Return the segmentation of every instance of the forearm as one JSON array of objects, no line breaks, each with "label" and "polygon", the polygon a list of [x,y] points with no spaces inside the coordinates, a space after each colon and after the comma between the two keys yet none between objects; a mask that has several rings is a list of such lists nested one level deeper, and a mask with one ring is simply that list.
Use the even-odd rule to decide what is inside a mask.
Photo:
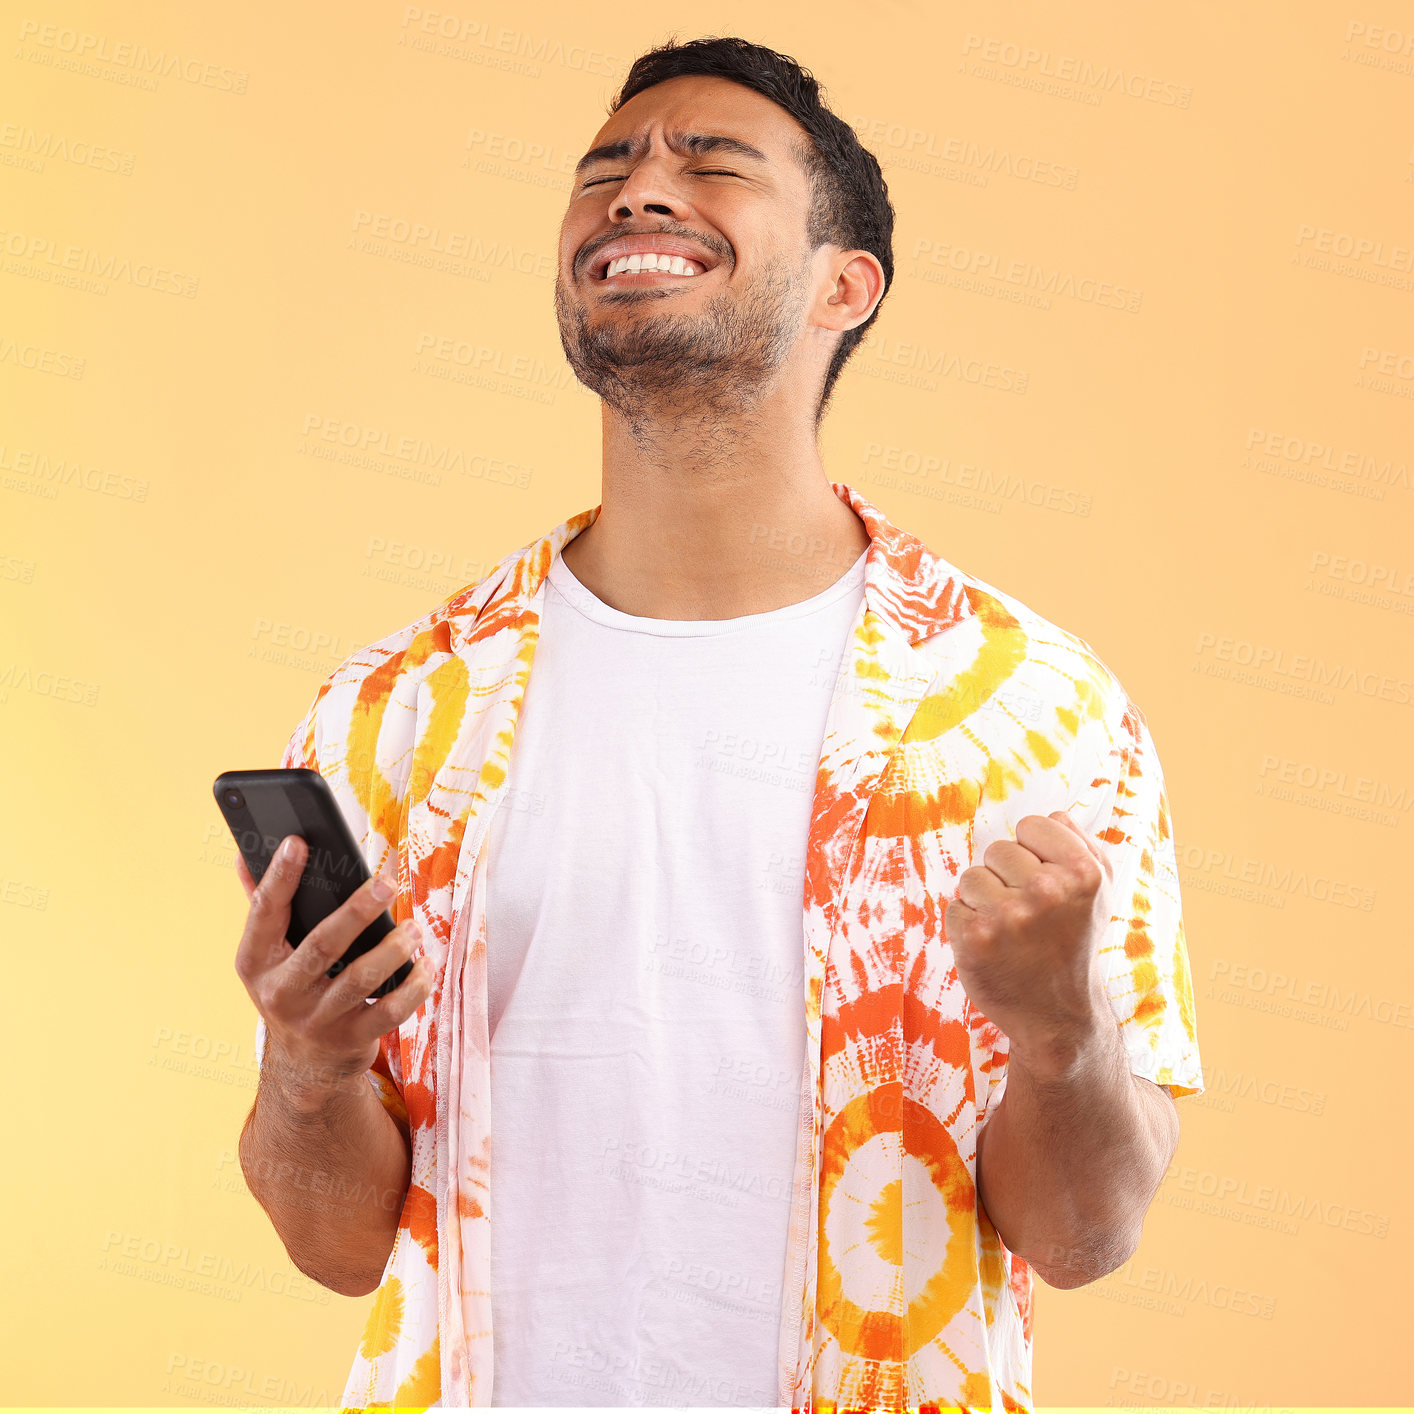
[{"label": "forearm", "polygon": [[409,1141],[361,1073],[334,1087],[302,1085],[273,1047],[267,1047],[255,1104],[239,1139],[239,1156],[248,1187],[269,1216],[296,1267],[325,1286],[346,1296],[364,1296],[376,1288],[393,1246],[412,1171]]},{"label": "forearm", "polygon": [[979,1200],[1008,1248],[1028,1261],[1049,1285],[1072,1288],[1094,1280],[1126,1262],[1138,1244],[1143,1218],[1169,1164],[1177,1138],[1177,1118],[1168,1095],[1133,1073],[1117,1027],[1106,1013],[1089,1036],[1061,1054],[1028,1055],[1012,1047],[1004,1095],[978,1135],[977,1178]]}]

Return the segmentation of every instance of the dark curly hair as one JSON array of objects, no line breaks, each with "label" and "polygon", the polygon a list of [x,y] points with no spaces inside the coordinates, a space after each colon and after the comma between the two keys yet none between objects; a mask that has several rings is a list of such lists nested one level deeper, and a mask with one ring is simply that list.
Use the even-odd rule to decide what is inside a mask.
[{"label": "dark curly hair", "polygon": [[826,107],[820,83],[792,58],[740,38],[708,36],[680,44],[673,39],[638,56],[608,110],[611,115],[641,91],[675,77],[697,75],[725,78],[753,89],[783,108],[803,126],[809,140],[795,143],[795,152],[809,183],[810,204],[807,216],[807,237],[813,249],[830,242],[844,249],[864,249],[875,255],[884,270],[884,292],[864,323],[842,333],[828,367],[814,420],[818,428],[840,371],[876,318],[892,281],[894,212],[878,160],[860,142],[854,130]]}]

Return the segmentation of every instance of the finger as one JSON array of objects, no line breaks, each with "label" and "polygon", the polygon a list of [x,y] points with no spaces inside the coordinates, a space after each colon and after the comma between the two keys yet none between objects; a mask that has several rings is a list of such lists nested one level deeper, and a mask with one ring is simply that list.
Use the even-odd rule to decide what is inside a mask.
[{"label": "finger", "polygon": [[1045,816],[1029,815],[1022,818],[1016,826],[1016,837],[1043,862],[1074,866],[1093,856],[1086,844],[1082,832],[1070,822],[1063,823],[1064,811],[1057,811]]},{"label": "finger", "polygon": [[[345,955],[353,943],[373,921],[389,909],[391,900],[378,899],[373,890],[376,879],[368,879],[335,909],[315,925],[283,964],[288,974],[287,983],[311,987],[319,993],[321,1003],[330,987],[342,982],[343,972],[334,980],[327,977],[328,970]],[[392,882],[387,875],[381,875],[388,882]],[[340,992],[349,985],[343,982]]]},{"label": "finger", "polygon": [[[415,958],[421,950],[420,936],[412,919],[405,919],[373,947],[349,964],[329,984],[320,1001],[320,1006],[328,1017],[341,1017],[349,1011],[363,1011],[368,1004],[366,999],[406,962]],[[399,985],[399,989],[412,979],[410,974]]]},{"label": "finger", "polygon": [[1021,888],[1042,866],[1042,862],[1030,849],[1014,840],[998,840],[991,843],[984,852],[983,859],[985,865],[1008,887]]},{"label": "finger", "polygon": [[243,976],[262,973],[280,964],[290,950],[285,938],[290,916],[290,902],[303,869],[306,845],[299,836],[287,836],[281,842],[269,866],[250,892],[250,907],[238,950],[237,965]]},{"label": "finger", "polygon": [[995,906],[1007,893],[1007,886],[992,870],[984,866],[974,866],[962,872],[955,897],[962,903],[978,912],[986,912]]},{"label": "finger", "polygon": [[1087,831],[1065,811],[1052,812],[1051,818],[1058,819],[1083,841],[1089,851],[1108,873],[1111,869],[1110,855],[1102,848],[1097,838]]},{"label": "finger", "polygon": [[408,976],[398,988],[373,1002],[360,1001],[361,1011],[352,1013],[346,1022],[357,1037],[364,1042],[378,1038],[397,1028],[424,1003],[432,992],[435,980],[430,960],[424,956],[417,960]]},{"label": "finger", "polygon": [[256,886],[242,854],[237,850],[235,861],[236,868],[238,876],[248,899],[252,895]]}]

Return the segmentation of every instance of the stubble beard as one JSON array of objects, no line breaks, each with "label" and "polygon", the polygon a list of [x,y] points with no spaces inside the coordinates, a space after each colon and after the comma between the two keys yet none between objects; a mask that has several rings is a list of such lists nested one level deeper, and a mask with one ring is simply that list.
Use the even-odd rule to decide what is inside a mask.
[{"label": "stubble beard", "polygon": [[584,305],[568,298],[561,276],[555,284],[555,307],[562,345],[575,376],[622,416],[635,436],[653,426],[676,425],[685,417],[714,421],[748,415],[770,389],[771,381],[796,344],[801,318],[803,270],[780,255],[766,265],[748,292],[719,290],[694,312],[677,314],[651,307],[674,296],[656,294],[656,287],[624,292],[640,307],[622,312],[609,308],[592,322]]}]

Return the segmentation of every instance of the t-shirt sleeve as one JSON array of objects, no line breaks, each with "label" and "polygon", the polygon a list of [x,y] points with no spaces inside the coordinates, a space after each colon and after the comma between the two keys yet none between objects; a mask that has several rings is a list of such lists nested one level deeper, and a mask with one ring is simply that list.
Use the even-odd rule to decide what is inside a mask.
[{"label": "t-shirt sleeve", "polygon": [[1113,863],[1112,915],[1098,946],[1107,990],[1134,1073],[1166,1088],[1173,1097],[1202,1093],[1204,1088],[1196,1030],[1194,998],[1184,926],[1171,813],[1163,773],[1147,721],[1139,708],[1127,699],[1120,732],[1110,759],[1115,774],[1113,799],[1107,820],[1095,836]]},{"label": "t-shirt sleeve", "polygon": [[[378,1053],[366,1074],[380,1101],[406,1134],[410,1131],[404,1095],[403,1074],[398,1030],[394,1028],[380,1037]],[[305,768],[319,770],[317,742],[317,709],[325,693],[321,691],[289,737],[280,762],[281,769]],[[264,1017],[257,1013],[254,1044],[258,1071],[262,1066],[268,1030]]]}]

